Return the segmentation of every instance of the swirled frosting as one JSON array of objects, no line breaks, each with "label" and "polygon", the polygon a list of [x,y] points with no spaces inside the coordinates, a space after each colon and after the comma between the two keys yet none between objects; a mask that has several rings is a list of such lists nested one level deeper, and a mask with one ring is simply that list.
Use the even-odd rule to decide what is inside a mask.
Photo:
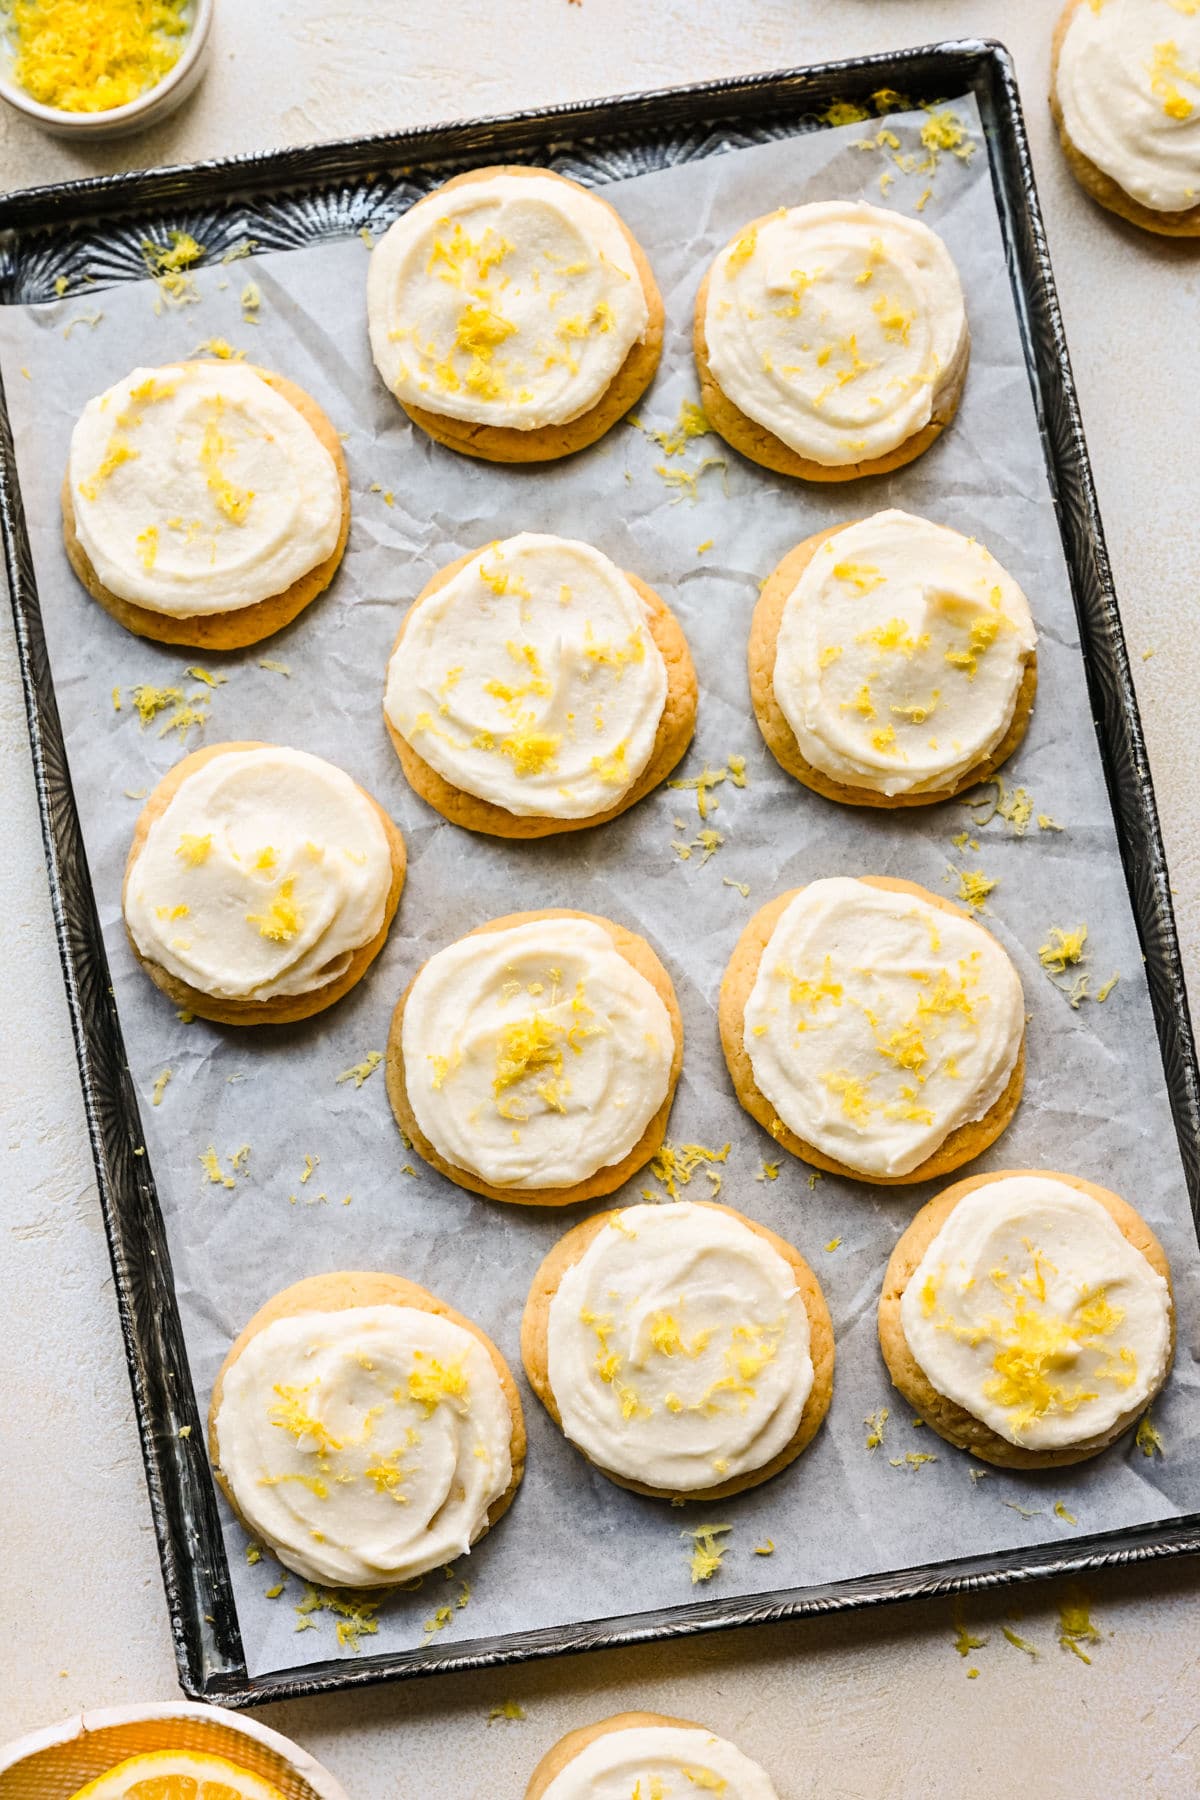
[{"label": "swirled frosting", "polygon": [[1171,1347],[1169,1285],[1124,1235],[1100,1201],[1049,1174],[998,1177],[959,1199],[929,1246],[900,1298],[901,1325],[910,1350],[932,1385],[1015,1446],[1051,1451],[1103,1437],[1122,1419],[1140,1410],[1161,1384]]},{"label": "swirled frosting", "polygon": [[1186,210],[1200,204],[1200,11],[1191,0],[1083,0],[1072,15],[1060,48],[1055,83],[1064,126],[1072,143],[1137,202],[1154,211]]},{"label": "swirled frosting", "polygon": [[791,1131],[827,1156],[867,1175],[904,1176],[926,1160],[956,1127],[983,1117],[1004,1092],[1019,1053],[1024,1027],[1023,996],[1017,971],[997,942],[970,918],[933,907],[913,893],[875,888],[862,881],[838,877],[811,882],[791,900],[770,934],[745,1012],[745,1044],[756,1084]]},{"label": "swirled frosting", "polygon": [[569,422],[591,408],[609,388],[630,351],[648,329],[649,309],[632,251],[616,216],[598,197],[550,173],[498,174],[439,190],[394,222],[372,253],[368,284],[368,317],[373,358],[385,383],[402,403],[463,421],[528,430]]},{"label": "swirled frosting", "polygon": [[1036,635],[1027,602],[1016,583],[982,545],[940,525],[890,509],[840,530],[817,550],[785,602],[772,674],[776,698],[807,762],[840,782],[892,795],[945,787],[986,760],[1007,733]]},{"label": "swirled frosting", "polygon": [[776,1790],[764,1770],[729,1742],[700,1728],[658,1725],[631,1727],[605,1732],[569,1761],[548,1785],[542,1800],[661,1800],[693,1800],[700,1794],[710,1792],[724,1800],[777,1800]]},{"label": "swirled frosting", "polygon": [[281,593],[332,555],[341,530],[342,498],[335,461],[304,416],[254,369],[240,363],[187,363],[153,369],[140,367],[88,403],[71,434],[68,475],[76,534],[103,586],[118,597],[163,615],[189,617],[238,611]]},{"label": "swirled frosting", "polygon": [[161,813],[154,819],[127,876],[124,904],[126,925],[140,954],[190,986],[210,996],[255,1002],[321,989],[344,972],[354,952],[373,940],[383,924],[392,877],[389,843],[373,803],[342,770],[308,753],[275,745],[218,754],[185,776]]},{"label": "swirled frosting", "polygon": [[405,1581],[466,1552],[486,1528],[489,1508],[507,1491],[511,1478],[512,1415],[499,1376],[485,1348],[471,1332],[436,1313],[387,1304],[308,1313],[274,1320],[254,1335],[225,1374],[216,1427],[220,1466],[243,1520],[290,1568],[310,1580],[359,1587]]},{"label": "swirled frosting", "polygon": [[486,547],[447,582],[414,605],[389,665],[384,709],[392,725],[435,770],[457,787],[514,814],[580,818],[605,812],[619,802],[643,771],[652,753],[668,689],[666,666],[647,625],[647,607],[626,576],[607,558],[587,544],[550,536],[523,534]]},{"label": "swirled frosting", "polygon": [[671,1017],[653,985],[621,955],[604,927],[580,918],[542,918],[516,926],[469,935],[434,955],[420,971],[408,995],[402,1025],[402,1049],[408,1098],[419,1127],[442,1157],[496,1187],[547,1189],[571,1186],[629,1154],[667,1095],[674,1045]]},{"label": "swirled frosting", "polygon": [[962,373],[970,342],[958,272],[942,240],[921,222],[863,202],[835,201],[785,208],[745,230],[717,256],[710,272],[703,324],[709,365],[725,396],[799,455],[829,468],[885,456],[924,428]]},{"label": "swirled frosting", "polygon": [[772,1245],[727,1211],[681,1201],[671,1206],[639,1205],[625,1209],[604,1225],[560,1282],[549,1308],[547,1375],[565,1432],[599,1467],[632,1480],[679,1493],[711,1487],[766,1466],[795,1436],[814,1380],[808,1315],[791,1267]]}]

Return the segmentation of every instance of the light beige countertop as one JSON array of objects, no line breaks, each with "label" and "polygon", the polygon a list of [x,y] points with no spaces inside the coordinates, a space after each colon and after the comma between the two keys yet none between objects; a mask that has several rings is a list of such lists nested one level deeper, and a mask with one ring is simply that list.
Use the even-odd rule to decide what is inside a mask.
[{"label": "light beige countertop", "polygon": [[[1045,101],[1054,0],[581,0],[291,0],[219,0],[213,61],[199,92],[178,116],[147,136],[82,153],[43,136],[0,107],[0,188],[143,164],[193,159],[973,35],[1001,37],[1015,54],[1081,403],[1146,727],[1189,977],[1200,976],[1200,836],[1194,778],[1200,661],[1195,399],[1200,390],[1200,248],[1147,237],[1096,209],[1073,184],[1058,154]],[[519,1800],[532,1765],[564,1730],[621,1709],[646,1708],[694,1718],[733,1738],[774,1772],[783,1800],[965,1795],[1194,1796],[1200,1789],[1200,1567],[1185,1560],[1119,1572],[1088,1583],[1101,1639],[1088,1666],[1058,1646],[1059,1589],[1037,1585],[966,1605],[967,1624],[988,1642],[967,1661],[955,1654],[950,1604],[931,1602],[463,1677],[446,1677],[263,1710],[262,1716],[325,1760],[357,1800]],[[175,1667],[51,921],[22,700],[7,608],[0,619],[0,776],[5,794],[0,912],[5,922],[0,1111],[8,1154],[0,1242],[0,1741],[83,1707],[177,1696]],[[508,1698],[524,1705],[524,1720],[488,1725],[489,1707]],[[1002,1637],[1014,1609],[1036,1661]]]}]

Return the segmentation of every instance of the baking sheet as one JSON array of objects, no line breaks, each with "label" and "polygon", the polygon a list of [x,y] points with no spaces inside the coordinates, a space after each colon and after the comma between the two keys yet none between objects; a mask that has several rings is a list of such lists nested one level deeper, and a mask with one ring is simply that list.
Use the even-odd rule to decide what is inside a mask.
[{"label": "baking sheet", "polygon": [[[518,1370],[519,1312],[540,1256],[585,1208],[557,1214],[496,1207],[456,1189],[399,1144],[379,1072],[358,1087],[335,1078],[384,1043],[393,1002],[426,955],[488,917],[517,908],[570,905],[616,917],[651,938],[674,977],[685,1020],[686,1060],[669,1131],[673,1142],[731,1143],[720,1196],[793,1240],[810,1259],[829,1297],[839,1352],[833,1405],[818,1441],[786,1475],[733,1501],[677,1509],[622,1492],[588,1469],[525,1390],[531,1444],[526,1482],[510,1515],[458,1568],[382,1605],[371,1654],[808,1585],[1168,1519],[1200,1508],[1197,1381],[1188,1353],[1198,1309],[1197,1253],[1138,945],[1096,747],[1069,590],[982,145],[969,164],[946,155],[934,174],[898,175],[887,202],[909,212],[931,187],[922,217],[944,235],[962,273],[973,335],[972,364],[958,421],[927,455],[895,475],[842,489],[786,483],[703,437],[676,458],[628,424],[570,463],[525,471],[456,459],[412,429],[374,376],[365,335],[366,249],[356,238],[197,271],[198,304],[155,313],[149,282],[0,313],[0,352],[66,743],[201,1409],[230,1338],[269,1294],[301,1276],[335,1268],[391,1268],[429,1286],[482,1323]],[[877,1190],[809,1172],[779,1151],[734,1102],[719,1050],[714,1009],[721,972],[746,918],[773,893],[826,874],[892,873],[953,895],[954,836],[972,821],[961,805],[883,814],[831,807],[784,777],[762,745],[749,705],[741,651],[760,580],[791,545],[823,526],[893,504],[980,536],[1026,589],[1040,632],[1040,695],[1027,740],[1004,773],[1065,828],[1017,837],[995,818],[965,860],[998,880],[985,920],[1015,957],[1030,1010],[1026,1096],[1012,1127],[973,1168],[1040,1165],[1076,1170],[1125,1192],[1161,1235],[1176,1272],[1181,1356],[1155,1416],[1168,1456],[1149,1461],[1127,1440],[1081,1470],[971,1480],[972,1462],[914,1425],[888,1383],[875,1342],[874,1304],[890,1247],[931,1188]],[[665,788],[607,828],[556,842],[510,845],[456,832],[408,790],[379,717],[385,664],[403,609],[438,566],[492,538],[525,529],[581,535],[651,583],[678,612],[703,689],[697,736],[681,775],[745,755],[749,786],[717,788],[718,854],[681,861],[670,846],[697,834],[695,794]],[[199,659],[225,682],[210,690],[186,674],[188,655],[132,639],[82,594],[61,553],[57,493],[71,427],[83,402],[139,362],[167,362],[218,335],[307,387],[347,436],[355,521],[335,587],[284,634],[247,652]],[[329,1014],[303,1025],[253,1034],[180,1021],[133,963],[118,916],[121,871],[140,799],[184,750],[175,733],[140,725],[128,691],[139,682],[209,694],[202,742],[254,736],[295,744],[337,761],[390,808],[409,841],[409,880],[387,948],[365,981]],[[664,365],[637,415],[651,428],[669,427],[695,386],[689,346],[693,293],[712,255],[744,220],[784,203],[878,193],[885,153],[856,147],[876,124],[784,139],[617,182],[606,190],[648,250],[668,308]],[[350,1654],[327,1612],[296,1613],[305,1587],[267,1560],[248,1564],[241,1530],[227,1518],[226,1538],[248,1670],[253,1675]],[[1106,1003],[1071,1009],[1036,963],[1048,926],[1089,922],[1094,988],[1119,969],[1122,979]],[[682,1531],[714,1519],[734,1525],[724,1566],[708,1587],[692,1588]],[[223,1163],[245,1143],[251,1151],[231,1190],[207,1180],[199,1158],[212,1145]],[[887,123],[918,161],[921,114]],[[890,1409],[882,1447],[867,1450],[864,1418]],[[263,299],[249,324],[239,294],[253,278]],[[664,481],[658,469],[697,474],[695,489]],[[437,1635],[424,1628],[448,1602],[453,1616]],[[981,138],[970,99],[951,104]],[[763,1157],[782,1162],[777,1181],[760,1180]],[[620,1197],[659,1186],[643,1174]]]}]

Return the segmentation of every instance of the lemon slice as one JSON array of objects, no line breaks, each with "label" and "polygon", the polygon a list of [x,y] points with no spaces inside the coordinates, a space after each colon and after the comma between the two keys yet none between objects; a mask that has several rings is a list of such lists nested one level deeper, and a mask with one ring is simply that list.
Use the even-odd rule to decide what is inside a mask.
[{"label": "lemon slice", "polygon": [[184,1750],[165,1750],[136,1756],[123,1762],[78,1791],[70,1800],[285,1800],[278,1787],[219,1756]]}]

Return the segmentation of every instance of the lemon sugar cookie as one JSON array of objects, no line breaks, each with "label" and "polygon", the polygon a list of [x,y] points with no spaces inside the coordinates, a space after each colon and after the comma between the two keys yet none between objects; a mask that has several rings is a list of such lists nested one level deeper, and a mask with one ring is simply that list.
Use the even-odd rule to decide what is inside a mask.
[{"label": "lemon sugar cookie", "polygon": [[778,1800],[776,1790],[766,1772],[728,1741],[693,1723],[652,1713],[623,1713],[567,1734],[543,1757],[526,1788],[525,1800],[630,1800],[671,1800],[710,1791],[726,1800]]},{"label": "lemon sugar cookie", "polygon": [[139,368],[89,402],[73,430],[62,496],[64,543],[74,571],[93,597],[129,631],[165,643],[225,651],[256,643],[286,625],[329,584],[342,557],[349,526],[349,481],[340,442],[330,420],[305,391],[279,375],[242,363],[183,362],[160,368]]},{"label": "lemon sugar cookie", "polygon": [[126,867],[121,900],[128,937],[142,967],[176,1005],[223,1024],[291,1022],[327,1008],[357,982],[383,946],[402,891],[406,860],[402,835],[375,801],[337,767],[305,752],[265,743],[228,743],[193,752],[176,765],[151,793],[138,820]]},{"label": "lemon sugar cookie", "polygon": [[217,1481],[245,1527],[289,1568],[309,1581],[358,1588],[406,1582],[465,1553],[508,1510],[524,1471],[525,1433],[519,1394],[503,1356],[479,1327],[415,1284],[389,1274],[353,1272],[312,1277],[276,1294],[251,1320],[231,1348],[215,1384],[209,1416],[209,1449]]},{"label": "lemon sugar cookie", "polygon": [[785,208],[750,223],[718,254],[702,283],[695,308],[694,347],[704,408],[713,426],[737,451],[775,471],[812,480],[837,481],[894,470],[924,452],[950,421],[959,402],[969,356],[969,333],[958,271],[942,239],[918,220],[862,202],[834,201]]},{"label": "lemon sugar cookie", "polygon": [[645,939],[608,920],[579,912],[541,911],[493,919],[431,957],[402,996],[391,1023],[386,1062],[388,1092],[398,1123],[423,1157],[461,1186],[497,1200],[548,1206],[568,1204],[611,1192],[655,1155],[661,1145],[682,1059],[682,1022],[670,977]]},{"label": "lemon sugar cookie", "polygon": [[372,353],[380,376],[414,422],[432,437],[465,454],[495,461],[542,461],[569,454],[597,440],[635,403],[655,373],[662,347],[663,307],[647,258],[617,213],[599,194],[545,169],[499,165],[457,176],[408,210],[391,226],[372,252],[368,282],[368,318]]},{"label": "lemon sugar cookie", "polygon": [[587,544],[559,537],[522,533],[462,558],[436,575],[409,609],[389,661],[383,714],[389,733],[414,791],[455,824],[500,836],[528,838],[590,826],[612,818],[639,800],[670,773],[692,740],[697,698],[696,679],[686,641],[673,614],[650,588]]},{"label": "lemon sugar cookie", "polygon": [[984,1150],[1008,1125],[1019,1101],[1024,1076],[1024,1000],[1017,971],[996,939],[964,911],[915,884],[881,877],[834,877],[780,895],[757,913],[742,933],[720,986],[719,1023],[723,1051],[740,1103],[785,1149],[822,1169],[884,1185],[929,1179],[959,1166]]},{"label": "lemon sugar cookie", "polygon": [[1174,1351],[1174,1316],[1169,1267],[1160,1244],[1136,1211],[1116,1195],[1079,1177],[1048,1171],[1002,1171],[961,1181],[926,1204],[900,1239],[888,1265],[879,1307],[879,1338],[892,1380],[923,1419],[948,1441],[991,1463],[1023,1468],[1069,1464],[1096,1454],[1131,1426],[1163,1387]]},{"label": "lemon sugar cookie", "polygon": [[531,1386],[570,1441],[609,1478],[646,1495],[717,1499],[758,1484],[781,1471],[803,1452],[817,1431],[831,1403],[834,1351],[831,1321],[817,1279],[798,1251],[764,1227],[721,1205],[681,1201],[670,1206],[638,1205],[593,1217],[571,1230],[547,1255],[531,1287],[522,1324],[522,1357]]},{"label": "lemon sugar cookie", "polygon": [[986,778],[1014,751],[1025,733],[1037,688],[1036,634],[1025,595],[985,547],[955,531],[894,509],[814,535],[788,553],[767,580],[754,611],[748,647],[750,689],[756,717],[768,746],[785,770],[826,798],[867,806],[909,806],[945,800]]},{"label": "lemon sugar cookie", "polygon": [[1147,230],[1170,236],[1200,236],[1200,10],[1188,0],[1068,0],[1056,27],[1053,44],[1051,107],[1068,164],[1085,190],[1103,206]]}]

